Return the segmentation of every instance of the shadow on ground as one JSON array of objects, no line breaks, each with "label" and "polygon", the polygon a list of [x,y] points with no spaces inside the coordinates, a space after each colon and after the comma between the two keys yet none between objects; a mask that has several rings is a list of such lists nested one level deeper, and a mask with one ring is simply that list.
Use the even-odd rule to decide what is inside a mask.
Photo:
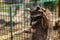
[{"label": "shadow on ground", "polygon": [[17,23],[8,21],[8,22],[2,19],[0,19],[0,25],[4,25],[1,27],[0,28],[1,29],[5,27],[8,27],[12,25],[13,27],[18,24],[22,24],[21,23]]}]

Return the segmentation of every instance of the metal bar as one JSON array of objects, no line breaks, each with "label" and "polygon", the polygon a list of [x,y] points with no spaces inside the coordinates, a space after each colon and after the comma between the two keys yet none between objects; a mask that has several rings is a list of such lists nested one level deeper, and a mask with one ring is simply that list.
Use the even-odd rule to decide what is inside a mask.
[{"label": "metal bar", "polygon": [[20,6],[24,4],[33,4],[35,2],[28,2],[30,3],[26,2],[28,3],[16,4],[12,4],[10,5],[9,3],[9,6],[5,5],[6,6],[0,6],[0,8],[8,7],[13,6],[11,7]]},{"label": "metal bar", "polygon": [[10,13],[10,26],[11,36],[11,40],[13,40],[13,36],[12,27],[13,26],[12,21],[12,6],[9,7]]}]

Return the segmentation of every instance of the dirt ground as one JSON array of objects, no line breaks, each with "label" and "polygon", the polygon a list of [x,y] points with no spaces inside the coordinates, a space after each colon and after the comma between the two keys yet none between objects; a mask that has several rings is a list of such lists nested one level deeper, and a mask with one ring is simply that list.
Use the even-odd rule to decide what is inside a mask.
[{"label": "dirt ground", "polygon": [[[10,36],[8,39],[8,35],[12,36],[10,35],[11,31],[10,20],[10,17],[6,16],[4,16],[0,15],[0,40],[11,40]],[[20,22],[18,23],[13,22],[12,31],[13,33],[17,31],[21,31],[23,29],[27,28],[29,26],[28,19],[27,22],[26,21],[25,23],[23,18],[21,24]],[[28,40],[31,34],[22,33],[22,34],[15,35],[13,36],[13,40],[18,40],[16,39],[21,40]],[[7,38],[2,38],[5,37],[6,37]],[[6,35],[7,36],[5,36],[5,35]]]}]

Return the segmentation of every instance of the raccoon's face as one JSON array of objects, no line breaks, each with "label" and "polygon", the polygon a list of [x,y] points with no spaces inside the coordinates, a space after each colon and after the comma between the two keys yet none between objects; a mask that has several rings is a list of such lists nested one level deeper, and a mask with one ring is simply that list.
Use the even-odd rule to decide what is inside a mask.
[{"label": "raccoon's face", "polygon": [[43,10],[39,7],[35,7],[37,8],[31,8],[30,11],[31,16],[36,16],[43,17]]}]

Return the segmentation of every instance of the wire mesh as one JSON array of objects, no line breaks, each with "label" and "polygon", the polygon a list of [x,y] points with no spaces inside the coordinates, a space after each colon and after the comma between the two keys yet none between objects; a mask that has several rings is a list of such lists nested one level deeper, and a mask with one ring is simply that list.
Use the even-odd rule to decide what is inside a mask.
[{"label": "wire mesh", "polygon": [[[32,1],[28,0],[26,1],[21,2],[23,3],[17,4],[6,4],[2,3],[4,2],[0,3],[0,40],[31,40],[32,36],[31,38],[32,34],[24,33],[22,33],[22,31],[30,26],[30,13],[27,9],[26,11],[27,8],[36,7],[38,4],[41,8],[42,7],[48,8],[51,12],[53,16],[52,15],[52,19],[53,25],[55,25],[55,21],[59,20],[58,19],[58,4],[53,3],[58,1],[54,1],[54,2],[46,0],[46,2],[45,2],[42,0],[30,0]],[[57,32],[55,31],[54,31],[50,34],[49,34],[52,40],[53,37],[52,36],[56,37],[53,35]],[[18,34],[18,32],[21,32],[21,34]],[[17,33],[17,35],[14,34]],[[47,3],[47,1],[48,1],[48,2]],[[49,16],[50,16],[50,15],[49,14]],[[51,34],[52,34],[52,35],[51,36]]]}]

